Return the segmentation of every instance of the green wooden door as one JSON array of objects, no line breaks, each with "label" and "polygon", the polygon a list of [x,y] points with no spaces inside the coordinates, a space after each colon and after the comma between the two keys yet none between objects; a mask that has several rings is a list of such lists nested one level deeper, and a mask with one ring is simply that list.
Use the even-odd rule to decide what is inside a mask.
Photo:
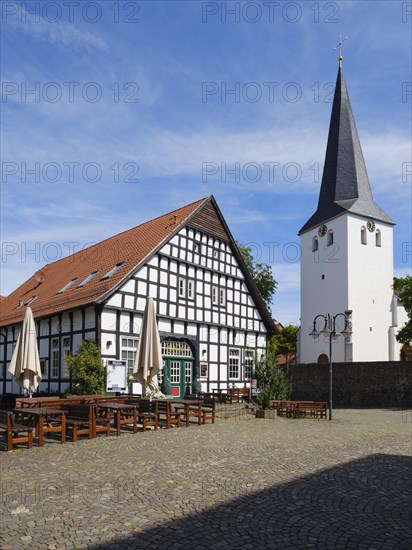
[{"label": "green wooden door", "polygon": [[186,387],[190,386],[190,392],[192,392],[193,370],[193,366],[194,362],[193,359],[187,359],[166,357],[168,358],[164,358],[164,368],[170,381],[172,395],[176,398],[183,398],[186,392]]}]

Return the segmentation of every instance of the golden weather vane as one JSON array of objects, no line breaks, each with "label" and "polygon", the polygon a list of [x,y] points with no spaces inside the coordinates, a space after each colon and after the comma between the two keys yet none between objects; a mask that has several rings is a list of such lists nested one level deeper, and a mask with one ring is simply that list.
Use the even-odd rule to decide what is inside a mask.
[{"label": "golden weather vane", "polygon": [[341,63],[343,58],[342,53],[342,46],[344,42],[348,40],[348,36],[346,36],[343,40],[342,38],[342,34],[340,34],[340,39],[338,45],[335,46],[332,51],[336,51],[338,47],[339,49],[339,54],[338,59],[340,64]]}]

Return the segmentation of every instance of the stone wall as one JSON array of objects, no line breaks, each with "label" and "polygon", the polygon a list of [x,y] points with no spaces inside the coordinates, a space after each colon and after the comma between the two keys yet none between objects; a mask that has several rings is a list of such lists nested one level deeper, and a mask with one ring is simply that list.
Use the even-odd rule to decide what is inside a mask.
[{"label": "stone wall", "polygon": [[[412,403],[412,362],[355,362],[351,363],[333,363],[333,405],[386,406],[404,406]],[[329,364],[315,364],[300,364],[290,366],[289,373],[292,379],[292,393],[291,398],[295,400],[329,401]]]}]

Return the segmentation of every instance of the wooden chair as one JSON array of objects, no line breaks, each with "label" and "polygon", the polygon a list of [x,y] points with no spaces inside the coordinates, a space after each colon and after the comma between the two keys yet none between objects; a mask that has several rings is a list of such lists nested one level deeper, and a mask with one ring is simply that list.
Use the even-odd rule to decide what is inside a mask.
[{"label": "wooden chair", "polygon": [[158,420],[158,401],[152,401],[145,399],[140,399],[137,405],[137,422],[142,425],[144,433],[148,427],[153,427],[156,431],[159,427]]},{"label": "wooden chair", "polygon": [[[14,423],[14,417],[13,413],[9,411],[0,410],[0,431],[5,432],[6,436],[6,443],[7,451],[13,451],[13,444],[23,443],[27,443],[29,450],[33,445],[33,438],[32,427],[27,426]],[[26,433],[27,435],[22,436],[23,433]]]},{"label": "wooden chair", "polygon": [[166,425],[167,429],[169,429],[173,426],[180,428],[181,420],[181,416],[179,412],[172,410],[171,405],[172,405],[171,401],[165,400],[158,400],[157,403],[158,417],[158,421],[159,425]]},{"label": "wooden chair", "polygon": [[63,407],[66,411],[66,431],[70,435],[71,433],[73,442],[77,441],[79,435],[87,435],[89,440],[94,437],[94,413],[93,408],[87,405],[68,403]]},{"label": "wooden chair", "polygon": [[215,421],[215,399],[213,398],[207,398],[205,397],[202,402],[201,411],[202,409],[202,422],[204,425],[207,421],[211,421],[214,425]]}]

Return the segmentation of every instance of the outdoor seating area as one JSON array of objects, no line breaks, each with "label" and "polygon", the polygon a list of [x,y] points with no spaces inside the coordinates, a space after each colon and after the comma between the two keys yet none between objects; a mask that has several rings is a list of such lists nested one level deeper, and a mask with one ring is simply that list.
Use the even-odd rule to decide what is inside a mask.
[{"label": "outdoor seating area", "polygon": [[214,388],[212,391],[212,396],[216,397],[219,403],[233,403],[250,402],[250,388],[244,388],[228,387],[226,388]]},{"label": "outdoor seating area", "polygon": [[327,418],[328,404],[325,402],[303,401],[289,401],[270,400],[270,406],[272,409],[276,409],[278,415],[293,418],[309,417],[312,418]]},{"label": "outdoor seating area", "polygon": [[184,399],[144,399],[139,395],[125,395],[118,396],[90,395],[73,395],[66,398],[50,397],[17,398],[15,408],[10,411],[0,411],[0,430],[5,431],[4,445],[10,452],[16,444],[25,443],[31,449],[34,440],[39,447],[44,446],[46,435],[57,439],[63,444],[67,441],[77,442],[81,435],[87,439],[95,439],[100,432],[107,437],[113,433],[119,436],[125,431],[135,434],[140,430],[145,433],[148,429],[156,430],[160,428],[170,429],[174,427],[189,426],[193,421],[198,425],[215,422],[215,399],[211,397],[200,397],[188,396]]}]

